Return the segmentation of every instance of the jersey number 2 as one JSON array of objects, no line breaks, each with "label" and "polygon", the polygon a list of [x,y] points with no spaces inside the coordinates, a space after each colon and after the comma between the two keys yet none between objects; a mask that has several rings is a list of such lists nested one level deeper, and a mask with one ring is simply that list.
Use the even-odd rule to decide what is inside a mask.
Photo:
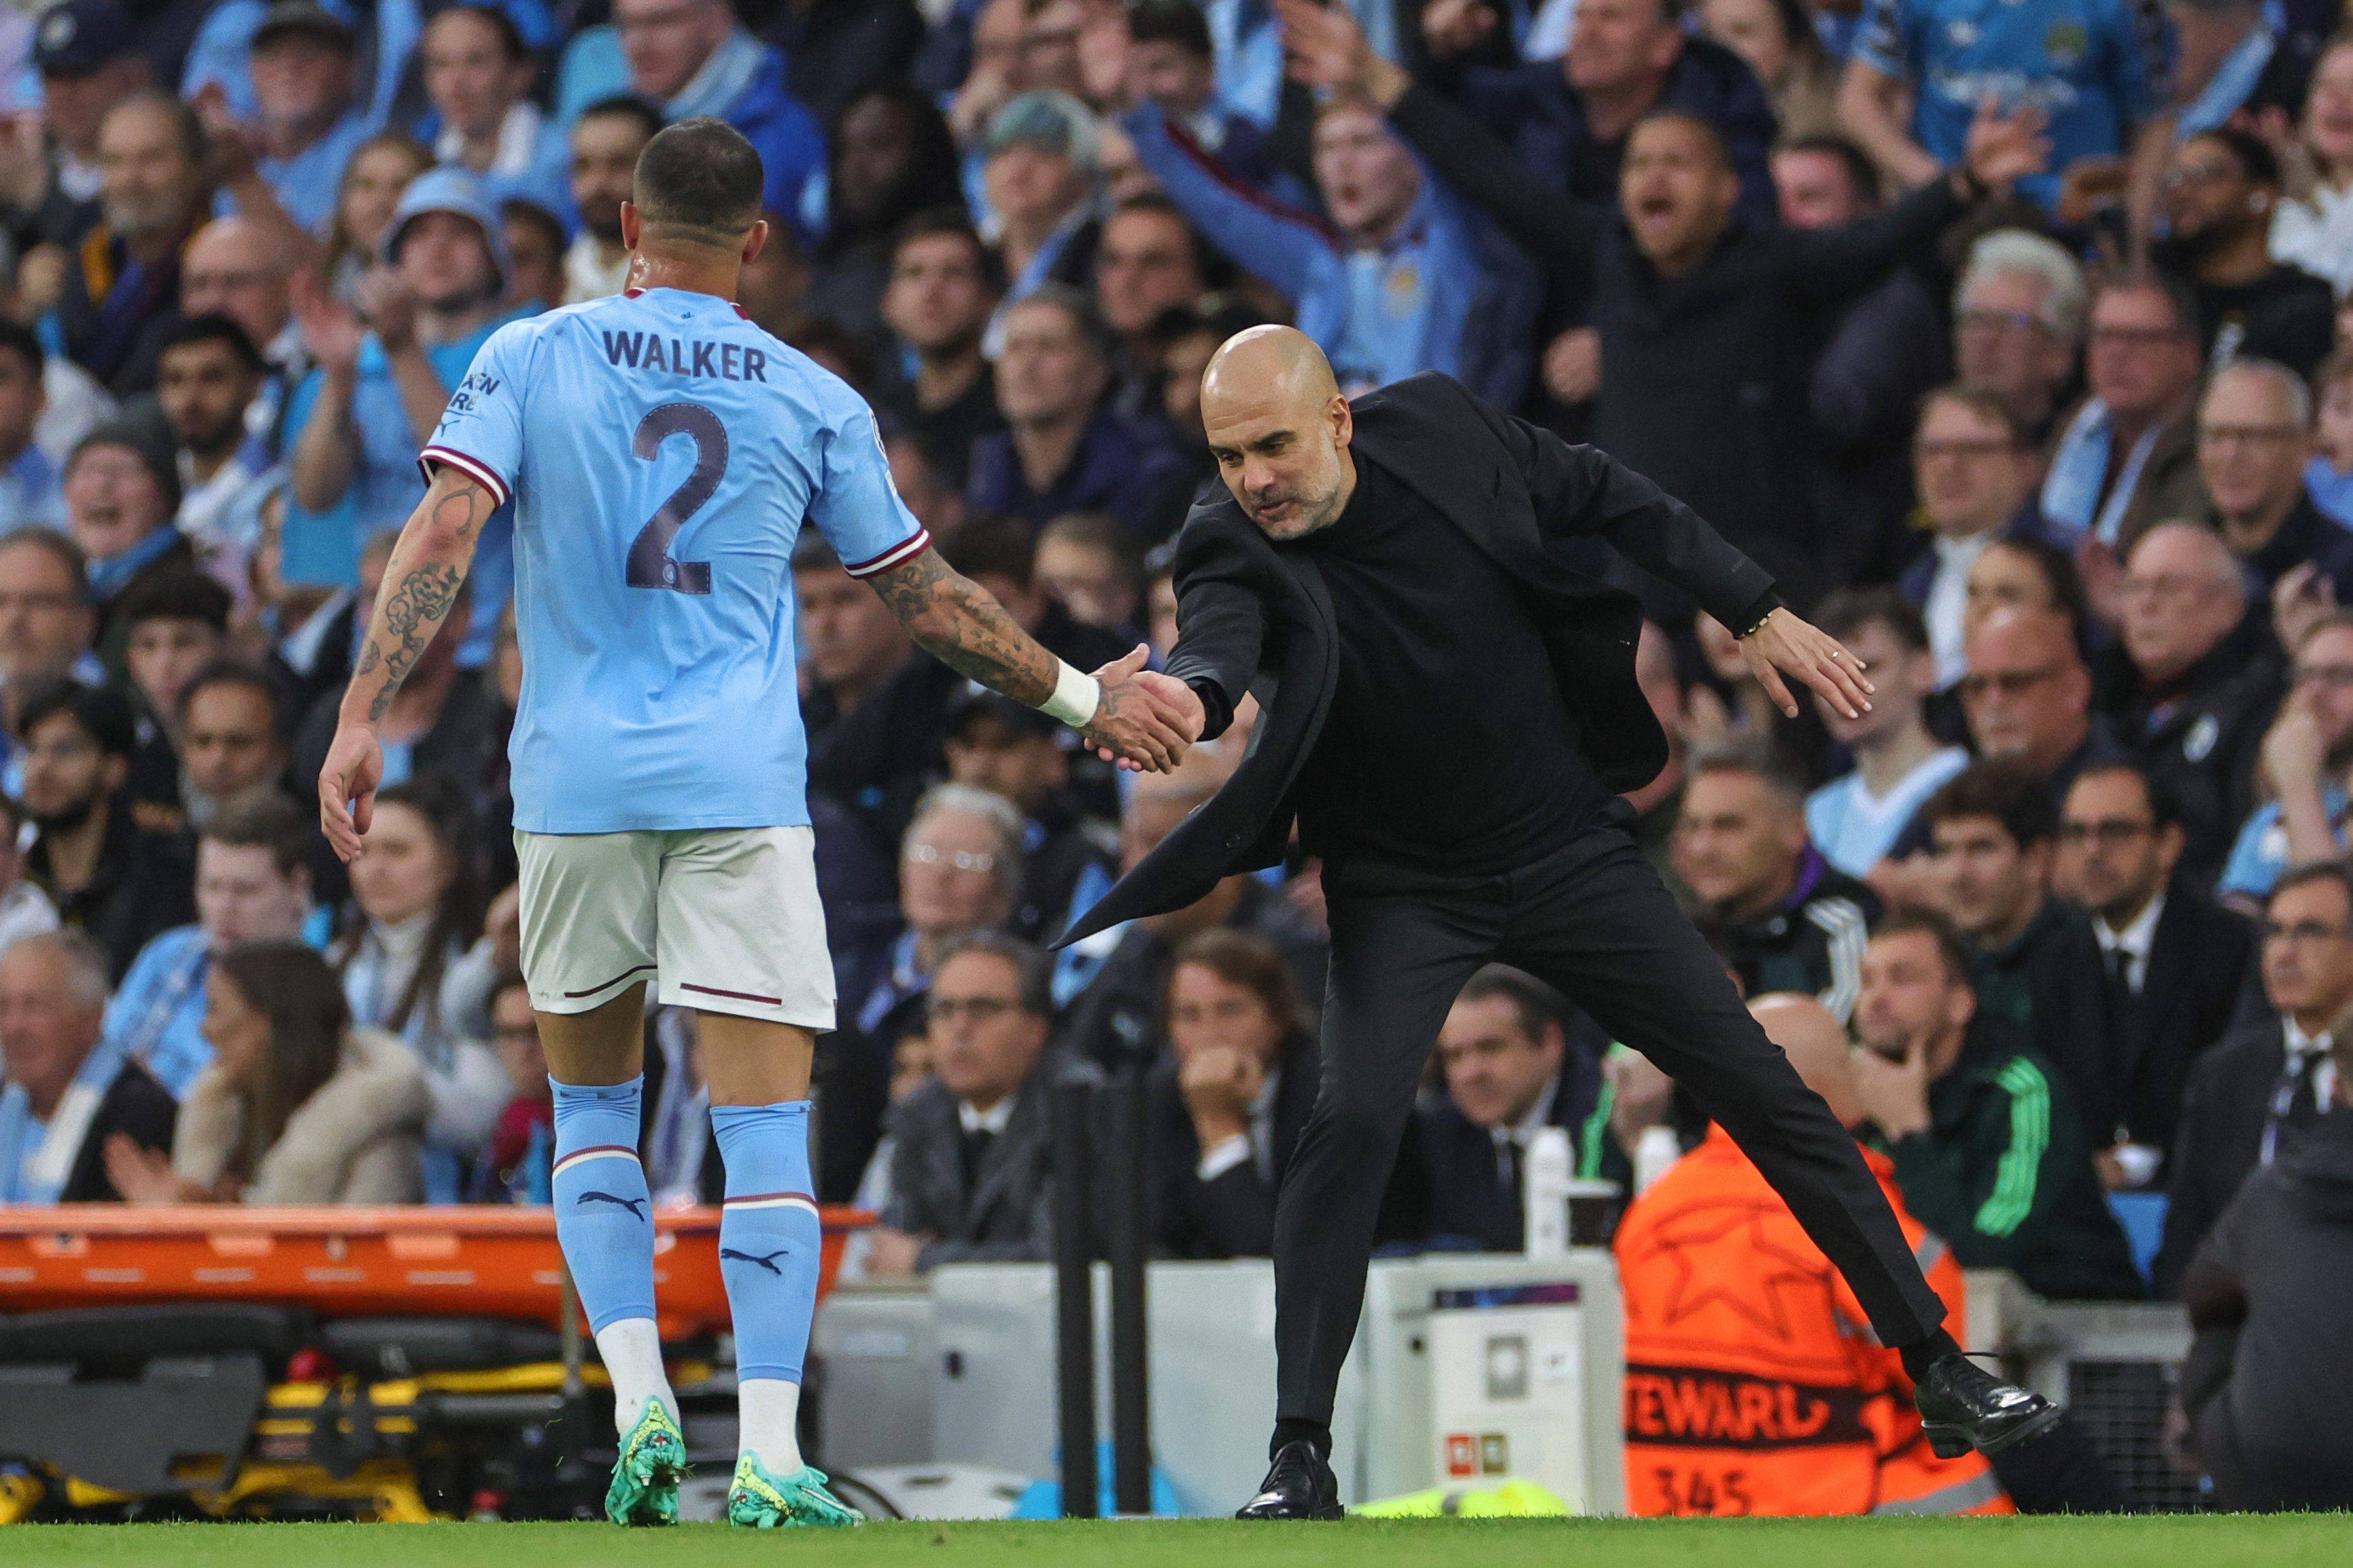
[{"label": "jersey number 2", "polygon": [[690,474],[645,523],[631,543],[625,566],[628,585],[706,595],[712,591],[710,563],[676,561],[669,552],[681,526],[714,494],[729,463],[729,440],[724,427],[713,412],[700,405],[680,403],[658,406],[645,416],[635,431],[633,452],[639,459],[653,460],[668,437],[683,434],[694,443],[697,461]]}]

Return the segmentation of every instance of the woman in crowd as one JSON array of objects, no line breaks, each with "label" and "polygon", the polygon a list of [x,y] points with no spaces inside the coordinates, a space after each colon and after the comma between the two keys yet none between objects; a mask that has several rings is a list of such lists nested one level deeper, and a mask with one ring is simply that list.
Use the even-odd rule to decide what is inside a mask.
[{"label": "woman in crowd", "polygon": [[2270,237],[2271,255],[2280,262],[2291,264],[2331,282],[2341,300],[2353,296],[2353,32],[2334,38],[2316,63],[2302,119],[2300,157],[2288,163],[2296,178],[2291,197],[2276,210]]},{"label": "woman in crowd", "polygon": [[386,132],[362,143],[345,165],[339,187],[322,268],[330,293],[351,304],[357,281],[377,260],[379,244],[406,185],[433,164],[429,152],[407,135]]},{"label": "woman in crowd", "polygon": [[389,1035],[352,1023],[334,973],[318,954],[297,942],[269,942],[235,948],[215,961],[207,977],[204,1035],[216,1054],[181,1105],[169,1160],[117,1135],[105,1151],[110,1176],[130,1203],[241,1202],[252,1205],[333,1205],[414,1203],[421,1194],[419,1149],[430,1099],[416,1058]]},{"label": "woman in crowd", "polygon": [[512,1089],[505,1072],[489,1045],[487,1011],[496,975],[491,941],[481,936],[470,817],[456,787],[438,779],[414,781],[385,789],[378,797],[366,855],[350,868],[353,898],[331,955],[341,968],[344,994],[356,1022],[394,1034],[406,1043],[423,1068],[431,1100],[425,1168],[427,1197],[450,1202],[460,1196],[464,1171],[486,1142]]}]

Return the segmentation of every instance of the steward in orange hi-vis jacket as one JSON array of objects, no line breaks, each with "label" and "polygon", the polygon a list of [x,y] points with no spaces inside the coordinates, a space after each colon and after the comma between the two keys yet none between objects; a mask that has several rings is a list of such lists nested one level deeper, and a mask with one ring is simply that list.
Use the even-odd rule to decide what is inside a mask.
[{"label": "steward in orange hi-vis jacket", "polygon": [[[1927,1449],[1898,1353],[1878,1343],[1848,1286],[1727,1133],[1715,1128],[1628,1209],[1616,1238],[1627,1320],[1624,1405],[1628,1509],[1637,1516],[2014,1512],[1983,1456],[1939,1460]],[[1966,1342],[1963,1274],[1947,1248],[1905,1210],[1885,1157],[1865,1152],[1934,1288],[1947,1306],[1949,1331]]]}]

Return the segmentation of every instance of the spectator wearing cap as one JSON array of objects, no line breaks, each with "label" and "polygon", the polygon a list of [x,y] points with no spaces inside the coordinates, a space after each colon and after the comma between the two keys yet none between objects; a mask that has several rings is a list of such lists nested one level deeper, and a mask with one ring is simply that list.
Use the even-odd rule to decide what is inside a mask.
[{"label": "spectator wearing cap", "polygon": [[432,110],[419,130],[440,163],[463,169],[480,178],[493,200],[519,196],[556,210],[565,201],[569,149],[562,129],[547,121],[529,95],[537,67],[512,17],[492,4],[459,4],[438,11],[424,27],[419,49],[424,89]]},{"label": "spectator wearing cap", "polygon": [[2307,564],[2333,584],[2337,600],[2353,599],[2353,532],[2337,524],[2316,507],[2305,480],[2312,447],[2313,412],[2310,390],[2299,374],[2277,362],[2243,357],[2213,374],[2200,405],[2197,433],[2199,469],[2222,540],[2263,592],[2269,595],[2288,574]]},{"label": "spectator wearing cap", "polygon": [[1108,826],[1088,818],[1070,785],[1071,750],[1060,738],[1067,730],[1039,711],[992,692],[978,691],[965,701],[953,717],[944,745],[949,780],[990,791],[1013,804],[1022,816],[1023,873],[1015,908],[1005,928],[1026,940],[1050,942],[1066,927],[1079,906],[1090,905],[1111,885],[1114,837]]},{"label": "spectator wearing cap", "polygon": [[183,838],[139,829],[119,798],[135,743],[135,720],[130,701],[116,690],[61,680],[27,696],[22,710],[24,806],[36,834],[26,854],[26,874],[49,896],[64,925],[87,931],[108,953],[111,978],[119,980],[141,947],[159,932],[194,919],[192,859]]},{"label": "spectator wearing cap", "polygon": [[37,334],[29,328],[12,321],[0,322],[0,516],[12,526],[28,523],[62,524],[66,516],[58,469],[35,437],[45,403],[44,376],[47,356]]},{"label": "spectator wearing cap", "polygon": [[574,121],[569,134],[568,193],[581,226],[565,258],[566,286],[563,304],[575,304],[620,292],[627,285],[628,253],[621,237],[619,208],[631,196],[637,161],[646,143],[662,128],[659,113],[640,100],[625,95],[593,102]]},{"label": "spectator wearing cap", "polygon": [[152,385],[153,340],[177,304],[182,248],[202,219],[208,191],[199,126],[187,106],[162,95],[142,93],[118,102],[107,111],[100,132],[102,220],[82,237],[55,284],[53,300],[41,297],[52,285],[22,279],[26,302],[39,309],[54,305],[67,354],[116,396],[132,395]]},{"label": "spectator wearing cap", "polygon": [[1966,673],[1967,586],[1971,570],[1988,544],[1999,538],[2039,532],[2039,518],[2033,509],[2038,457],[2011,401],[1989,387],[1956,384],[1932,393],[1923,402],[1912,442],[1913,474],[1920,511],[1930,530],[1930,541],[1899,579],[1901,591],[1921,611],[1936,659],[1937,684],[1948,688]]},{"label": "spectator wearing cap", "polygon": [[132,767],[122,790],[123,801],[138,826],[154,832],[176,832],[185,825],[180,798],[181,699],[190,679],[222,654],[231,605],[229,594],[216,581],[194,568],[185,566],[149,576],[123,595],[117,616],[126,631],[125,659],[129,688],[139,708]]},{"label": "spectator wearing cap", "polygon": [[268,223],[286,222],[313,237],[323,237],[332,218],[337,183],[355,150],[380,128],[382,117],[367,107],[358,79],[358,36],[346,20],[312,0],[276,0],[250,36],[249,68],[254,104],[250,121],[234,117],[226,101],[210,95],[198,100],[230,176],[216,205],[221,216],[241,212]]},{"label": "spectator wearing cap", "polygon": [[2331,1055],[2341,1018],[2353,995],[2353,874],[2334,859],[2297,868],[2278,879],[2258,927],[2261,974],[2267,1016],[2232,1033],[2199,1055],[2185,1091],[2168,1176],[2169,1202],[2153,1273],[2157,1294],[2170,1299],[2181,1290],[2184,1272],[2209,1231],[2258,1168],[2270,1165],[2331,1105],[2339,1087],[2339,1070]]},{"label": "spectator wearing cap", "polygon": [[2032,447],[2039,453],[2063,411],[2084,330],[2086,291],[2082,268],[2068,251],[2048,237],[2021,229],[2004,228],[1981,236],[1970,247],[1953,295],[1954,353],[1957,379],[1963,385],[1990,390],[2010,407]]},{"label": "spectator wearing cap", "polygon": [[1079,100],[1057,90],[1039,89],[1015,97],[991,117],[984,142],[983,186],[997,232],[1008,300],[1018,300],[1050,282],[1082,288],[1088,280],[1100,228],[1092,195],[1097,168],[1098,132],[1092,117]]},{"label": "spectator wearing cap", "polygon": [[2145,269],[2107,279],[2093,289],[2084,372],[2087,395],[2063,425],[2041,490],[2039,507],[2046,528],[2055,538],[2073,541],[2094,535],[2120,553],[2128,552],[2140,536],[2164,519],[2195,515],[2200,504],[2193,418],[2201,367],[2195,302],[2183,285],[2161,273]]},{"label": "spectator wearing cap", "polygon": [[[446,167],[419,175],[405,191],[381,242],[381,268],[362,279],[358,316],[311,290],[298,296],[305,337],[321,365],[297,389],[290,405],[289,427],[300,433],[290,454],[293,504],[286,526],[290,559],[306,543],[321,563],[341,557],[338,577],[347,581],[360,540],[404,521],[424,491],[414,458],[481,345],[507,318],[498,302],[506,268],[502,227],[473,176]],[[486,581],[478,563],[472,584],[493,619],[505,595],[507,524],[501,520],[484,533],[493,575]],[[297,542],[305,531],[325,536],[322,541]]]},{"label": "spectator wearing cap", "polygon": [[2118,159],[2128,151],[2130,133],[2149,110],[2148,57],[2134,6],[2120,0],[2024,0],[1981,17],[1949,0],[1874,0],[1856,37],[1839,96],[1840,118],[1892,179],[1907,187],[1924,183],[1960,153],[1968,128],[1991,82],[2000,82],[2010,94],[2049,106],[2047,132],[2053,151],[2049,172],[2021,183],[2021,192],[2047,208],[2058,203],[2063,171],[2081,159]]},{"label": "spectator wearing cap", "polygon": [[[859,816],[877,844],[895,844],[905,830],[912,806],[927,784],[945,773],[944,743],[952,719],[970,690],[967,679],[935,659],[915,658],[903,663],[811,748],[811,791],[829,795]],[[970,518],[942,541],[942,552],[959,571],[987,589],[1028,632],[1050,652],[1077,668],[1093,668],[1124,656],[1134,645],[1130,640],[1077,622],[1036,584],[1034,531],[1017,518],[997,516]],[[1105,794],[1103,771],[1080,757],[1082,798]]]},{"label": "spectator wearing cap", "polygon": [[2200,524],[2173,521],[2150,529],[2130,551],[2123,580],[2121,636],[2114,649],[2104,650],[2103,705],[2117,741],[2159,779],[2176,802],[2185,837],[2181,867],[2190,879],[2211,886],[2221,869],[2234,833],[2253,809],[2254,772],[2265,727],[2284,689],[2276,645],[2263,616],[2250,612],[2242,567],[2214,531]]},{"label": "spectator wearing cap", "polygon": [[1293,302],[1298,326],[1324,349],[1345,393],[1352,395],[1428,369],[1453,374],[1488,400],[1513,406],[1525,385],[1529,365],[1526,342],[1537,300],[1537,278],[1525,256],[1422,164],[1360,92],[1334,96],[1317,110],[1313,133],[1314,179],[1329,222],[1248,191],[1156,103],[1147,100],[1130,110],[1123,121],[1141,161],[1195,226],[1235,262]]},{"label": "spectator wearing cap", "polygon": [[183,498],[174,521],[206,568],[234,592],[247,586],[248,556],[259,541],[260,492],[276,468],[265,430],[254,429],[256,406],[269,377],[269,364],[245,329],[227,316],[216,314],[184,319],[164,336],[157,359],[156,396],[174,440]]},{"label": "spectator wearing cap", "polygon": [[1008,429],[976,441],[965,500],[973,511],[1017,517],[1034,529],[1072,510],[1101,510],[1114,516],[1142,542],[1153,542],[1174,532],[1191,494],[1186,466],[1171,442],[1155,428],[1121,416],[1110,405],[1118,345],[1086,296],[1065,285],[1050,283],[1002,310],[993,383]]},{"label": "spectator wearing cap", "polygon": [[764,205],[769,212],[797,224],[805,186],[824,166],[825,146],[820,124],[787,85],[785,56],[740,26],[729,0],[615,0],[613,16],[630,91],[658,106],[670,123],[703,115],[722,119],[748,139],[760,154],[765,171]]},{"label": "spectator wearing cap", "polygon": [[9,228],[23,241],[73,247],[101,217],[98,202],[102,184],[98,136],[108,109],[151,86],[150,67],[139,49],[131,16],[116,0],[64,0],[41,12],[33,32],[32,63],[41,81],[39,119],[47,134],[48,154],[42,158],[16,144],[0,154]]},{"label": "spectator wearing cap", "polygon": [[95,646],[104,665],[120,677],[129,629],[116,612],[127,595],[155,574],[193,566],[195,557],[191,544],[172,522],[182,497],[171,434],[159,416],[133,412],[98,426],[78,444],[64,473],[69,531],[84,556],[90,599],[99,612]]},{"label": "spectator wearing cap", "polygon": [[2131,764],[2106,764],[2079,774],[2062,808],[2053,889],[2091,913],[2089,921],[2075,925],[2056,969],[2063,984],[2038,1038],[2067,1080],[2105,1185],[2112,1191],[2163,1185],[2158,1176],[2178,1129],[2185,1087],[2197,1057],[2229,1031],[2244,996],[2257,947],[2252,922],[2212,900],[2205,879],[2183,870],[2184,835],[2172,794],[2153,773]]},{"label": "spectator wearing cap", "polygon": [[2174,148],[2161,184],[2168,237],[2155,253],[2167,267],[2186,278],[2195,296],[2209,363],[2219,365],[2242,356],[2286,363],[2300,376],[2310,374],[2333,341],[2334,292],[2327,282],[2270,255],[2269,237],[2275,212],[2283,202],[2284,180],[2277,156],[2266,142],[2250,132],[2222,127],[2191,136]]},{"label": "spectator wearing cap", "polygon": [[892,377],[881,391],[877,402],[897,429],[912,437],[941,480],[960,489],[968,479],[973,448],[977,440],[1005,428],[989,365],[982,351],[982,339],[1002,290],[997,259],[959,208],[943,208],[918,215],[902,227],[892,242],[881,315],[913,367],[911,374]]}]

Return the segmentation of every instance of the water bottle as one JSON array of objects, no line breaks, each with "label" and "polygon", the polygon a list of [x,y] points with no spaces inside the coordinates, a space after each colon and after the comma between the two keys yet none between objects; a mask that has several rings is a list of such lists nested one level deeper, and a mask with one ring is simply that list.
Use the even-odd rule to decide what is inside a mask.
[{"label": "water bottle", "polygon": [[1568,1203],[1572,1162],[1568,1133],[1562,1128],[1547,1126],[1538,1130],[1531,1139],[1525,1156],[1523,1180],[1525,1253],[1531,1258],[1556,1258],[1566,1254],[1570,1243]]}]

